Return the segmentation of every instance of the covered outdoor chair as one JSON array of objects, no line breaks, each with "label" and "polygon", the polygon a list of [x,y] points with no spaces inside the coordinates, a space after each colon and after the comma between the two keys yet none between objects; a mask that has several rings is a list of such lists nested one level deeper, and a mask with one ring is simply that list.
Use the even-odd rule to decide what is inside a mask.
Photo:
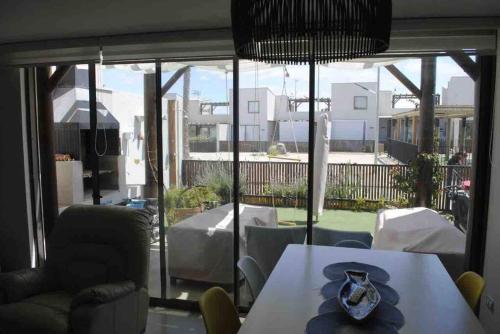
[{"label": "covered outdoor chair", "polygon": [[355,240],[343,240],[333,245],[336,247],[352,248],[365,249],[369,249],[371,248],[362,242]]},{"label": "covered outdoor chair", "polygon": [[45,267],[0,274],[0,334],[23,334],[27,333],[48,334],[61,334],[126,333],[135,334],[145,332],[149,302],[148,291],[149,239],[149,217],[145,212],[124,207],[108,206],[85,206],[81,205],[68,208],[59,217],[47,242],[47,259]]},{"label": "covered outdoor chair", "polygon": [[355,240],[360,242],[371,248],[373,238],[371,234],[367,232],[344,231],[336,230],[314,226],[313,229],[313,245],[331,246],[335,246],[338,242],[346,240]]},{"label": "covered outdoor chair", "polygon": [[252,257],[248,256],[242,256],[237,263],[238,267],[243,274],[248,285],[252,299],[255,300],[260,293],[266,281],[265,277],[257,263]]},{"label": "covered outdoor chair", "polygon": [[283,227],[275,228],[256,226],[251,226],[247,225],[245,227],[247,254],[255,260],[265,276],[265,277],[269,277],[276,264],[284,251],[289,244],[303,244],[305,241],[306,231],[306,227]]}]

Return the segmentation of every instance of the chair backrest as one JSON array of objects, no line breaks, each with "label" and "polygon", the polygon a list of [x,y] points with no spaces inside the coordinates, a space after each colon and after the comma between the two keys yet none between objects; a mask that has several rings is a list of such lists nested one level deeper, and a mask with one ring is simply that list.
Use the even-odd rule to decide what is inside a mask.
[{"label": "chair backrest", "polygon": [[471,308],[475,311],[477,310],[478,304],[485,287],[485,281],[481,276],[474,272],[469,271],[462,274],[456,281],[456,285]]},{"label": "chair backrest", "polygon": [[266,281],[265,277],[257,263],[252,257],[248,256],[244,256],[240,258],[237,264],[238,267],[243,274],[248,284],[252,298],[255,300],[259,294],[263,287]]},{"label": "chair backrest", "polygon": [[208,290],[200,297],[199,302],[200,309],[202,314],[207,334],[236,334],[241,326],[237,310],[227,293],[221,287],[213,287]]},{"label": "chair backrest", "polygon": [[355,240],[343,240],[333,245],[336,247],[352,248],[365,249],[371,249],[367,245],[362,242]]},{"label": "chair backrest", "polygon": [[314,226],[313,229],[313,245],[331,246],[335,246],[338,242],[345,240],[354,240],[359,241],[371,248],[373,238],[371,234],[367,232],[344,231],[336,230]]},{"label": "chair backrest", "polygon": [[257,226],[245,225],[245,230],[247,245],[247,254],[255,259],[255,260],[265,276],[268,277],[272,271],[288,244],[303,244],[305,241],[306,231],[306,227],[284,227],[274,228]]},{"label": "chair backrest", "polygon": [[55,271],[61,289],[72,291],[77,291],[93,285],[130,280],[134,282],[137,288],[147,288],[149,271],[149,251],[150,229],[149,222],[151,217],[146,211],[117,206],[106,206],[78,205],[67,208],[59,217],[49,238],[47,245],[47,266]]}]

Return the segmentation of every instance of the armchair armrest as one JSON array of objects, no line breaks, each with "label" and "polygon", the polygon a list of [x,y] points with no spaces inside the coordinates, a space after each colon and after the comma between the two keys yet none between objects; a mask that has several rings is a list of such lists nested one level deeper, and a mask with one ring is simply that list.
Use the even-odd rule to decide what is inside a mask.
[{"label": "armchair armrest", "polygon": [[55,281],[54,277],[49,269],[45,267],[42,268],[26,269],[0,274],[0,303],[13,303],[31,296],[50,291],[55,289]]},{"label": "armchair armrest", "polygon": [[130,281],[125,281],[123,282],[111,283],[98,285],[87,288],[84,289],[74,296],[71,305],[72,310],[82,305],[87,304],[102,304],[114,301],[123,297],[135,291],[136,287],[134,282]]}]

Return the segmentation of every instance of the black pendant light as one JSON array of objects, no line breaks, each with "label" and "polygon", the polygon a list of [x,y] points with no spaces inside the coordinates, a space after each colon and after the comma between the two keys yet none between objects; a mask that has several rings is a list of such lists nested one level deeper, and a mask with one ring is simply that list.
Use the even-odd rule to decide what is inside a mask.
[{"label": "black pendant light", "polygon": [[389,46],[392,15],[392,0],[232,0],[231,7],[232,27],[236,56],[241,59],[280,64],[309,64],[309,123],[308,164],[307,183],[308,187],[307,206],[307,244],[312,244],[313,206],[314,144],[314,130],[315,64],[342,61],[373,55],[385,51]]},{"label": "black pendant light", "polygon": [[391,0],[232,0],[231,14],[233,35],[236,53],[239,58],[270,63],[290,64],[321,63],[343,61],[355,58],[368,56],[385,51],[388,47],[391,28],[392,8]]}]

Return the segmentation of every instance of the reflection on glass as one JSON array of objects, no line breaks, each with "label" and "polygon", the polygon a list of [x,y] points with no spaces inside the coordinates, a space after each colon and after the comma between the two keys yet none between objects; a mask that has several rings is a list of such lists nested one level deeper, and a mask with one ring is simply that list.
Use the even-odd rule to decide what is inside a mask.
[{"label": "reflection on glass", "polygon": [[90,154],[93,147],[91,141],[89,107],[88,65],[76,65],[71,67],[69,71],[58,84],[52,95],[54,118],[54,146],[56,165],[58,205],[60,211],[73,204],[92,204],[91,158]]},{"label": "reflection on glass", "polygon": [[[167,239],[166,255],[167,259],[167,298],[172,298],[195,301],[211,286],[221,286],[231,293],[233,282],[233,187],[231,131],[232,118],[230,92],[232,85],[232,61],[210,61],[206,62],[162,63],[162,81],[166,91],[163,102],[163,123],[165,203],[165,220]],[[176,73],[183,73],[181,77],[172,84],[172,78],[176,78]],[[151,266],[160,265],[157,260],[152,260]]]}]

